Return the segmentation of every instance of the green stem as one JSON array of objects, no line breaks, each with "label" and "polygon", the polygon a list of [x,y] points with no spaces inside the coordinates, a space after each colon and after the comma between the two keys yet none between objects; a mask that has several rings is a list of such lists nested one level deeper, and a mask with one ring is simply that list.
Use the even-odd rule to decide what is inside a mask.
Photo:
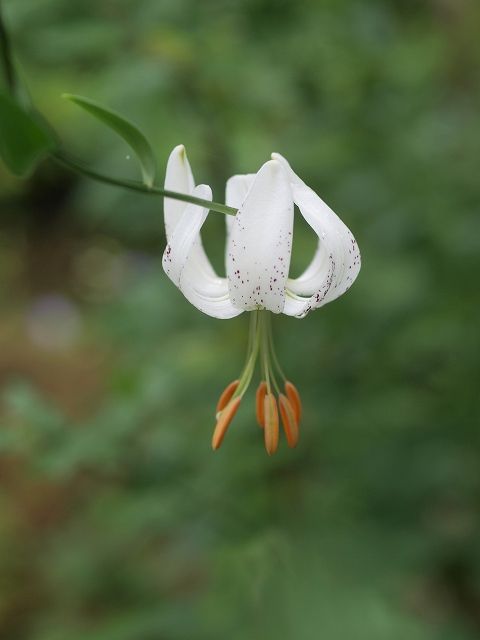
[{"label": "green stem", "polygon": [[3,19],[1,1],[0,2],[0,56],[2,60],[2,64],[7,86],[12,94],[15,94],[16,84],[16,78],[11,49],[8,33]]},{"label": "green stem", "polygon": [[189,195],[167,190],[154,186],[150,187],[138,181],[118,179],[101,174],[81,164],[59,151],[57,151],[51,154],[52,159],[62,166],[82,175],[103,183],[121,187],[138,192],[153,195],[161,195],[165,197],[190,203],[202,206],[223,214],[235,216],[237,212],[237,209],[218,203]]}]

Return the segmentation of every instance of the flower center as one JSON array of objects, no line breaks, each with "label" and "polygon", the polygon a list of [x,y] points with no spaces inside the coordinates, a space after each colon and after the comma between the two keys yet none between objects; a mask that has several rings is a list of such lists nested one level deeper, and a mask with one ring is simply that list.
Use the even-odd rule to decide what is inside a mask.
[{"label": "flower center", "polygon": [[214,450],[218,449],[222,442],[228,428],[239,407],[240,403],[250,384],[258,361],[260,365],[261,380],[256,393],[256,415],[259,426],[263,429],[265,446],[268,454],[272,455],[277,450],[279,438],[279,415],[285,432],[288,446],[293,448],[297,445],[299,434],[299,423],[301,415],[301,400],[296,387],[288,381],[280,365],[275,351],[271,323],[271,312],[263,310],[252,311],[246,361],[239,379],[232,382],[226,387],[217,404],[216,424],[212,440],[212,446]]}]

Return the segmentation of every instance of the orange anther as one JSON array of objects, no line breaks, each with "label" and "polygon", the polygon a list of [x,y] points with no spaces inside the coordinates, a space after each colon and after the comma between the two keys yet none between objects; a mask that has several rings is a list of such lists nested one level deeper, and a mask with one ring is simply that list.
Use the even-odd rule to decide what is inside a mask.
[{"label": "orange anther", "polygon": [[265,419],[264,435],[265,447],[268,455],[274,454],[278,447],[279,431],[279,421],[277,403],[275,397],[272,393],[266,393],[264,400],[264,421]]},{"label": "orange anther", "polygon": [[298,425],[301,419],[302,409],[302,405],[299,392],[291,382],[287,381],[285,383],[285,391],[286,395],[292,406],[294,410],[297,423]]},{"label": "orange anther", "polygon": [[267,386],[265,381],[262,381],[258,387],[256,394],[256,415],[258,424],[262,429],[265,425],[264,401],[267,390]]},{"label": "orange anther", "polygon": [[299,432],[298,423],[296,418],[295,411],[289,399],[285,395],[281,394],[279,396],[279,410],[287,441],[289,447],[292,448],[296,447],[299,437]]},{"label": "orange anther", "polygon": [[218,401],[216,408],[216,412],[217,414],[223,410],[227,405],[231,399],[237,388],[239,384],[239,380],[235,380],[229,384],[222,393]]},{"label": "orange anther", "polygon": [[241,401],[241,397],[237,397],[228,404],[221,412],[218,418],[212,438],[212,448],[215,450],[219,448],[222,442],[228,428],[233,418],[237,411]]}]

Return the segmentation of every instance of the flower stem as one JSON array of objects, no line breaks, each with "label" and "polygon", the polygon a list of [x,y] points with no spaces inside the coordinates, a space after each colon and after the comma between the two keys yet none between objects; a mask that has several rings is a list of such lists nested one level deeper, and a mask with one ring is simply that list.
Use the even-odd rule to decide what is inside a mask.
[{"label": "flower stem", "polygon": [[126,188],[134,191],[152,195],[161,195],[165,197],[199,205],[208,208],[213,211],[228,215],[236,216],[237,209],[230,207],[226,205],[195,197],[190,195],[167,190],[154,186],[148,186],[143,183],[136,181],[119,179],[101,174],[89,168],[68,156],[64,152],[56,151],[51,154],[52,159],[62,166],[82,175],[103,183]]}]

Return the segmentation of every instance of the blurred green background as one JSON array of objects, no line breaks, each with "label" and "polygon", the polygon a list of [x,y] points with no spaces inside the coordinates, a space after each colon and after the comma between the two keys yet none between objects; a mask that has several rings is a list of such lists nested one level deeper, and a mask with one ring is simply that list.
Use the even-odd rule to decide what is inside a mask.
[{"label": "blurred green background", "polygon": [[[240,372],[246,343],[247,316],[222,323],[198,313],[167,280],[160,266],[164,240],[161,199],[99,185],[45,162],[28,181],[20,181],[0,167],[0,638],[7,640],[115,640],[291,638],[298,640],[469,640],[480,634],[478,283],[480,236],[479,200],[480,6],[476,0],[7,0],[3,3],[19,62],[36,101],[74,153],[104,173],[137,178],[137,168],[122,142],[60,96],[65,90],[95,98],[136,121],[155,146],[161,176],[171,147],[185,143],[198,182],[210,183],[219,202],[230,174],[254,171],[276,150],[284,154],[303,178],[338,212],[357,237],[364,261],[359,279],[348,295],[302,320],[275,318],[276,343],[285,369],[303,393],[305,416],[300,446],[292,452],[283,444],[271,460],[264,451],[249,393],[218,454],[209,450],[215,403],[222,388]],[[206,225],[205,244],[221,270],[224,216],[212,213]],[[306,265],[316,242],[299,221],[294,252],[294,271]]]}]

